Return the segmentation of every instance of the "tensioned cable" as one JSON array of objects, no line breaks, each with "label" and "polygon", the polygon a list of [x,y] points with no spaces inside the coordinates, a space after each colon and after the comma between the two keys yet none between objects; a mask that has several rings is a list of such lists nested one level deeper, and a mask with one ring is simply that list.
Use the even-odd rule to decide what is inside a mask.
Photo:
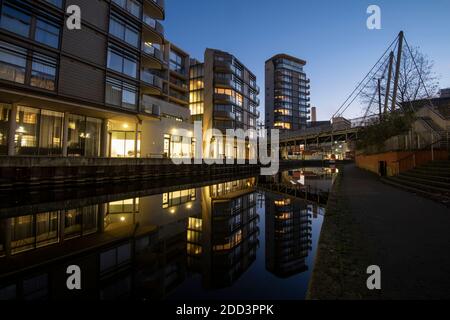
[{"label": "tensioned cable", "polygon": [[[367,78],[372,72],[383,58],[389,51],[393,45],[397,43],[399,39],[398,35],[385,51],[379,59],[370,70],[366,75],[358,84],[352,92],[342,104],[335,113],[332,117],[333,118],[335,117],[351,98],[361,85],[365,82]],[[346,110],[349,107],[347,106]],[[343,113],[342,111],[341,114]]]},{"label": "tensioned cable", "polygon": [[421,82],[424,87],[425,92],[427,96],[427,100],[430,102],[432,107],[434,108],[434,106],[427,88],[424,81],[422,77],[422,75],[418,67],[415,59],[412,53],[412,51],[407,40],[406,41],[406,37],[404,37],[405,42],[406,46],[407,47],[414,64],[415,67],[419,75],[419,78]]},{"label": "tensioned cable", "polygon": [[[355,96],[354,97],[351,101],[340,114],[343,114],[350,106],[358,97],[361,92],[366,88],[370,81],[368,80],[365,84],[359,91],[357,95]],[[385,62],[386,64],[387,60],[389,57],[386,57],[386,60],[383,64],[382,63],[374,74],[375,75],[380,71],[384,64]]]}]

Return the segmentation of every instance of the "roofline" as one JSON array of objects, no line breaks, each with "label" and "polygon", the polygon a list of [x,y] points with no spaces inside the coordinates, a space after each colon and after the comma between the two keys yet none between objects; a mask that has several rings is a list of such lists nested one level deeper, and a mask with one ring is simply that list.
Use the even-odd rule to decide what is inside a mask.
[{"label": "roofline", "polygon": [[267,63],[276,59],[282,58],[290,60],[298,63],[303,65],[303,66],[307,64],[306,60],[301,59],[284,53],[280,53],[282,54],[277,54],[272,57],[265,62]]}]

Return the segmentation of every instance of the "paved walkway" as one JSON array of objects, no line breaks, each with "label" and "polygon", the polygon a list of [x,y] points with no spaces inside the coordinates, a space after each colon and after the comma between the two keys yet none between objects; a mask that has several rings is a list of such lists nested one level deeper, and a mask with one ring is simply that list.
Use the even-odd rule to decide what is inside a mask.
[{"label": "paved walkway", "polygon": [[376,175],[357,168],[353,165],[345,166],[341,187],[341,193],[345,198],[349,213],[357,224],[364,239],[364,246],[369,262],[380,266],[382,274],[382,282],[381,299],[431,299],[450,298],[450,209],[438,203],[399,189],[381,183]]}]

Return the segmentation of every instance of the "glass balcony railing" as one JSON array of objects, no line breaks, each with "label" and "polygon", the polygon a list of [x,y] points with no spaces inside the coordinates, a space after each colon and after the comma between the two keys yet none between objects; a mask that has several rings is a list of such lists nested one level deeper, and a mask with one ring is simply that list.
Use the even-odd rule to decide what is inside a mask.
[{"label": "glass balcony railing", "polygon": [[156,20],[145,14],[143,16],[143,20],[144,24],[151,28],[160,35],[163,36],[164,34],[164,27],[161,23]]},{"label": "glass balcony railing", "polygon": [[141,71],[141,81],[142,81],[146,84],[150,85],[157,88],[162,89],[163,85],[162,79],[156,75],[151,73],[152,72],[145,71]]},{"label": "glass balcony railing", "polygon": [[189,99],[188,95],[186,94],[179,93],[177,92],[172,90],[171,92],[170,90],[170,96],[174,98],[185,102],[188,103]]},{"label": "glass balcony railing", "polygon": [[170,83],[176,86],[185,90],[188,90],[188,85],[185,81],[173,78],[172,76],[170,79]]},{"label": "glass balcony railing", "polygon": [[148,45],[144,43],[142,46],[142,51],[146,54],[153,57],[162,62],[164,62],[162,52],[158,49],[150,45]]}]

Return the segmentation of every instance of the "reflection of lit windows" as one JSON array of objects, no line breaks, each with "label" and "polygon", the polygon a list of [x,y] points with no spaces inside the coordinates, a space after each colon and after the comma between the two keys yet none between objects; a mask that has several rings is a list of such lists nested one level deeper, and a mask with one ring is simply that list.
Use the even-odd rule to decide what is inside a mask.
[{"label": "reflection of lit windows", "polygon": [[283,199],[281,200],[275,200],[274,202],[275,206],[284,206],[289,205],[291,204],[291,200],[289,199]]},{"label": "reflection of lit windows", "polygon": [[275,127],[283,129],[291,129],[291,125],[290,123],[282,122],[276,122],[274,123],[274,127]]},{"label": "reflection of lit windows", "polygon": [[[140,133],[138,133],[138,140],[136,145],[136,133],[133,131],[113,131],[111,134],[111,157],[122,157],[127,158],[132,157],[136,157],[136,151],[138,157],[140,154]],[[137,150],[135,149],[137,144]]]},{"label": "reflection of lit windows", "polygon": [[223,244],[214,245],[213,249],[214,251],[218,251],[229,250],[233,248],[242,242],[242,230],[238,230],[238,231],[228,238],[228,242],[227,242]]},{"label": "reflection of lit windows", "polygon": [[195,218],[191,217],[189,217],[188,222],[188,229],[200,231],[202,230],[202,219]]},{"label": "reflection of lit windows", "polygon": [[187,254],[190,255],[200,255],[202,252],[202,247],[198,245],[190,243],[188,243],[187,246]]},{"label": "reflection of lit windows", "polygon": [[202,233],[197,231],[189,230],[187,232],[187,241],[190,242],[197,243],[201,242],[202,238],[201,240]]},{"label": "reflection of lit windows", "polygon": [[177,206],[183,204],[193,201],[196,199],[196,189],[187,189],[185,190],[178,191],[166,193],[165,192],[162,196],[162,208],[168,208],[173,206]]},{"label": "reflection of lit windows", "polygon": [[108,213],[131,213],[135,211],[136,210],[134,205],[136,202],[136,208],[139,204],[139,198],[134,199],[132,198],[133,199],[128,199],[119,201],[111,202],[108,205]]}]

